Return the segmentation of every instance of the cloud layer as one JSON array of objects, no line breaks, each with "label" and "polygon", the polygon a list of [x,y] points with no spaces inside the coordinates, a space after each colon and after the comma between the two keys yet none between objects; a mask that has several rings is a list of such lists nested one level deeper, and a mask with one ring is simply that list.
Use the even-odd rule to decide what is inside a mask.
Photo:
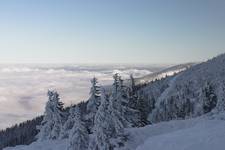
[{"label": "cloud layer", "polygon": [[51,65],[5,65],[0,67],[0,129],[10,126],[16,123],[21,122],[39,115],[43,114],[45,104],[47,100],[47,96],[46,94],[48,89],[56,89],[59,93],[62,100],[66,105],[70,105],[72,103],[76,103],[85,100],[89,97],[90,79],[94,76],[98,78],[101,84],[111,84],[112,80],[112,75],[117,72],[125,78],[128,78],[131,73],[138,77],[149,74],[153,71],[148,68],[138,67],[133,68],[124,66],[79,66],[57,65],[59,66]]}]

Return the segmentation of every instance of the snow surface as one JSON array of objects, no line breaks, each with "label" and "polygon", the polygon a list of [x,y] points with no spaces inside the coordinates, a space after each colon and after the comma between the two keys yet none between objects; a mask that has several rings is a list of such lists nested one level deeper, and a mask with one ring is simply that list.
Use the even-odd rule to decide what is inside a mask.
[{"label": "snow surface", "polygon": [[45,140],[47,141],[39,142],[35,142],[30,145],[26,146],[22,145],[14,147],[9,147],[2,150],[65,150],[67,149],[67,145],[70,143],[66,140],[61,140],[49,141]]},{"label": "snow surface", "polygon": [[175,131],[169,132],[162,135],[154,136],[149,137],[148,139],[144,141],[144,143],[139,146],[138,146],[137,150],[149,150],[147,149],[152,148],[155,150],[210,150],[214,149],[219,150],[224,150],[225,145],[224,142],[225,136],[225,132],[220,132],[225,130],[225,121],[218,121],[212,120],[210,121],[202,121],[202,122],[192,126],[192,127],[182,129]]},{"label": "snow surface", "polygon": [[[131,136],[123,149],[130,150],[147,150],[151,149],[156,150],[210,150],[214,149],[219,150],[224,150],[225,144],[225,113],[211,116],[204,116],[193,119],[181,120],[175,120],[167,122],[162,122],[157,124],[151,125],[141,128],[134,128],[126,129],[126,132]],[[35,142],[28,146],[17,146],[13,148],[5,148],[4,150],[67,150],[68,140],[56,140],[58,141],[53,141]]]}]

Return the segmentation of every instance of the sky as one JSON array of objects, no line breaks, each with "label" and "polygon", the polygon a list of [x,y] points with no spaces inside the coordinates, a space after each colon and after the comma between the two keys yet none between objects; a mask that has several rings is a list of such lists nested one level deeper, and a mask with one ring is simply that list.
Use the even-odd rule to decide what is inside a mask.
[{"label": "sky", "polygon": [[225,52],[225,0],[219,0],[144,0],[45,0],[2,0],[0,3],[0,63],[152,63],[180,63],[198,61],[202,61]]}]

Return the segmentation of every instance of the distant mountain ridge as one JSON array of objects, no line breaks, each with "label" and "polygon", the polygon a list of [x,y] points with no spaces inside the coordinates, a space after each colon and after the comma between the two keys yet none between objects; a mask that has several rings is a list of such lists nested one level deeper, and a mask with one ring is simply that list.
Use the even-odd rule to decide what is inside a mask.
[{"label": "distant mountain ridge", "polygon": [[189,68],[197,64],[195,63],[185,63],[187,64],[182,64],[173,66],[165,69],[161,71],[153,73],[143,77],[137,78],[135,80],[137,84],[148,83],[157,79],[159,80],[166,77],[167,76],[171,76],[178,73],[182,71],[184,71]]}]

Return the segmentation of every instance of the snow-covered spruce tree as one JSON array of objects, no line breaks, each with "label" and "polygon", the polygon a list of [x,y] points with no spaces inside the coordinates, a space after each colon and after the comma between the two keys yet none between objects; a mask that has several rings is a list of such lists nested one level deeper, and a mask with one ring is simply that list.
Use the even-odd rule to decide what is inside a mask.
[{"label": "snow-covered spruce tree", "polygon": [[87,130],[81,116],[80,110],[79,106],[77,106],[75,107],[74,116],[74,124],[72,129],[71,132],[69,139],[70,145],[69,143],[68,150],[86,150],[88,149],[89,137]]},{"label": "snow-covered spruce tree", "polygon": [[59,138],[62,127],[65,121],[65,116],[63,110],[63,106],[64,104],[60,101],[59,94],[55,91],[53,94],[53,118],[54,124],[50,137],[50,139],[57,139]]},{"label": "snow-covered spruce tree", "polygon": [[91,81],[92,87],[91,85],[90,95],[91,95],[88,102],[87,107],[87,111],[92,112],[97,112],[98,108],[100,105],[101,98],[100,97],[100,86],[98,85],[98,81],[96,77],[94,77]]},{"label": "snow-covered spruce tree", "polygon": [[138,95],[137,109],[139,110],[139,116],[138,120],[139,118],[138,126],[142,127],[148,124],[149,124],[148,118],[149,110],[148,105],[146,105],[146,102],[145,104],[143,93],[142,93]]},{"label": "snow-covered spruce tree", "polygon": [[206,86],[203,90],[204,97],[203,98],[203,109],[204,113],[208,113],[209,112],[214,108],[216,107],[217,103],[217,97],[212,86],[213,85],[210,85],[207,81]]},{"label": "snow-covered spruce tree", "polygon": [[43,120],[40,126],[37,127],[40,131],[37,136],[39,142],[40,141],[41,141],[49,139],[56,139],[60,136],[59,135],[62,125],[63,117],[63,113],[62,111],[63,107],[63,103],[59,101],[59,96],[57,92],[55,91],[48,91],[48,96],[49,98],[45,108],[45,111]]},{"label": "snow-covered spruce tree", "polygon": [[220,82],[222,83],[220,86],[219,90],[217,91],[219,91],[218,96],[219,94],[217,106],[215,107],[217,107],[217,111],[219,111],[220,112],[225,110],[225,81]]},{"label": "snow-covered spruce tree", "polygon": [[121,133],[121,129],[125,128],[123,127],[128,127],[130,125],[128,121],[126,120],[125,113],[126,110],[124,104],[125,106],[128,102],[128,100],[124,92],[123,81],[122,83],[121,77],[117,74],[113,75],[114,81],[112,88],[112,93],[110,97],[109,107],[109,111],[110,111],[112,117],[112,121],[115,126],[116,131],[115,134],[117,134]]},{"label": "snow-covered spruce tree", "polygon": [[74,114],[75,109],[72,105],[71,107],[70,105],[69,116],[67,120],[64,124],[60,134],[60,139],[70,138],[69,137],[69,133],[70,131],[73,127],[75,119],[74,120],[75,116],[75,112]]},{"label": "snow-covered spruce tree", "polygon": [[135,79],[134,81],[133,75],[130,75],[130,79],[129,86],[125,86],[123,83],[123,81],[120,76],[119,79],[119,87],[118,89],[120,94],[119,99],[123,100],[120,102],[122,102],[121,104],[123,108],[125,118],[127,122],[128,122],[126,127],[139,127],[140,125],[140,111],[139,111],[137,106],[138,102],[137,89],[135,83]]},{"label": "snow-covered spruce tree", "polygon": [[137,108],[137,89],[135,84],[135,80],[132,74],[130,76],[129,92],[129,105],[128,103],[129,107],[136,109],[134,108]]},{"label": "snow-covered spruce tree", "polygon": [[109,106],[109,96],[104,93],[106,92],[102,92],[101,97],[101,104],[95,116],[94,132],[93,137],[89,144],[89,150],[109,150],[113,149],[113,147],[110,142],[110,138],[111,138],[114,136],[115,132],[114,122],[112,122],[112,118],[113,119],[110,113]]},{"label": "snow-covered spruce tree", "polygon": [[132,74],[130,76],[130,88],[133,94],[135,94],[136,90],[136,87],[135,80]]},{"label": "snow-covered spruce tree", "polygon": [[88,116],[87,114],[87,119],[89,123],[88,127],[89,125],[90,127],[90,131],[93,128],[94,124],[94,118],[99,106],[100,106],[101,99],[100,94],[100,85],[99,87],[97,78],[94,77],[91,81],[92,86],[91,87],[90,93],[90,97],[88,101],[87,108]]},{"label": "snow-covered spruce tree", "polygon": [[138,126],[139,120],[139,111],[136,109],[129,106],[130,98],[130,91],[129,87],[128,87],[123,84],[123,80],[121,78],[118,74],[116,74],[112,77],[114,78],[114,82],[112,86],[112,91],[109,100],[109,110],[113,119],[112,121],[113,121],[115,126],[116,132],[116,134],[122,134],[121,129],[128,127],[131,127]]},{"label": "snow-covered spruce tree", "polygon": [[37,129],[40,130],[40,131],[37,136],[38,140],[41,141],[45,140],[50,139],[51,130],[52,130],[54,123],[52,118],[53,118],[53,91],[48,91],[48,100],[46,104],[45,109],[43,120],[44,121],[42,121],[40,126],[37,126]]}]

